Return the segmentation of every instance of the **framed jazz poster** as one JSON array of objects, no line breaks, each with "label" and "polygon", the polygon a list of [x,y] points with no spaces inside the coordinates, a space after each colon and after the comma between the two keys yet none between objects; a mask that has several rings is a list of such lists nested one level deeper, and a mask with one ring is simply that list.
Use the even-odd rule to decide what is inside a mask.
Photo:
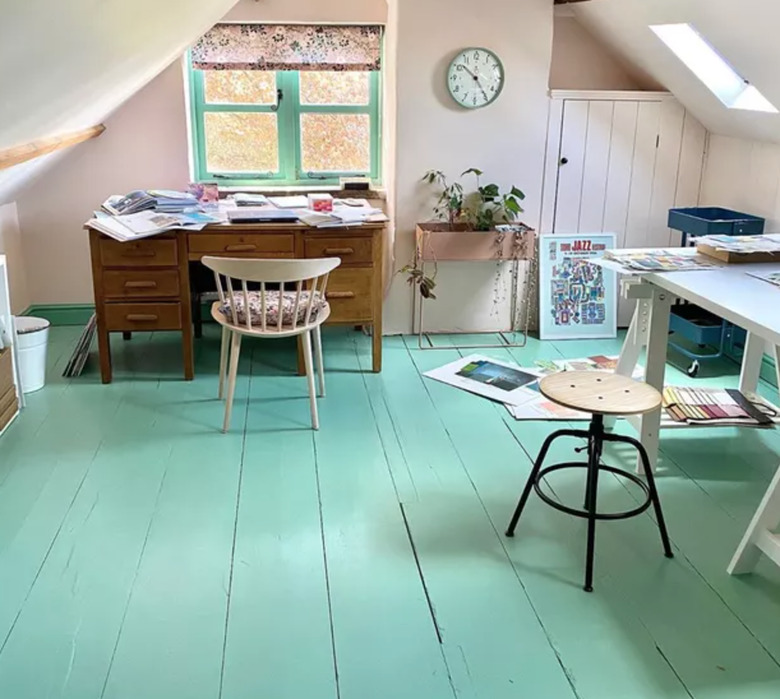
[{"label": "framed jazz poster", "polygon": [[540,235],[539,261],[540,339],[592,339],[616,337],[617,325],[617,284],[616,273],[591,263],[593,258],[602,256],[604,251],[615,247],[615,235],[605,233],[573,235]]}]

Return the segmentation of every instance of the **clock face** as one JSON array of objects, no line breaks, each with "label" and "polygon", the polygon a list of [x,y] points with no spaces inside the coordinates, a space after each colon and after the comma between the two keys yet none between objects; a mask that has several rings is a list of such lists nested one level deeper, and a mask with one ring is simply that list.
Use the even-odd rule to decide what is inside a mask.
[{"label": "clock face", "polygon": [[492,52],[483,48],[469,48],[458,54],[450,65],[447,78],[449,92],[457,103],[466,108],[474,109],[486,106],[491,103],[499,96],[504,84],[504,69],[498,57]]}]

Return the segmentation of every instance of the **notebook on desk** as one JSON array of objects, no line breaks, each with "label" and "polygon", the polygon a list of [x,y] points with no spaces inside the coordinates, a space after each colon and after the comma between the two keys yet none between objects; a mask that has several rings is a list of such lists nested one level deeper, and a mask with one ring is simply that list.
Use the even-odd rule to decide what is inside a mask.
[{"label": "notebook on desk", "polygon": [[299,216],[297,212],[287,209],[265,208],[244,207],[240,208],[227,210],[228,220],[232,223],[293,223],[299,221]]}]

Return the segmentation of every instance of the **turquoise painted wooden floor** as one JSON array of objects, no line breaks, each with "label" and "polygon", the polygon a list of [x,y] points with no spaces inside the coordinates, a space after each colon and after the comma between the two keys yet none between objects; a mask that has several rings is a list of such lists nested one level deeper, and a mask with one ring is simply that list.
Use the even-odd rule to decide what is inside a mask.
[{"label": "turquoise painted wooden floor", "polygon": [[[476,699],[774,698],[780,697],[780,572],[763,562],[756,574],[736,580],[725,573],[726,565],[779,460],[780,435],[723,428],[665,434],[659,485],[677,558],[665,560],[651,516],[598,526],[595,594],[582,593],[584,525],[532,499],[513,541],[501,535],[535,454],[552,423],[514,423],[502,407],[419,377],[421,371],[457,358],[457,351],[421,352],[402,338],[386,339],[384,374],[360,373],[370,364],[367,338],[339,330],[325,334],[328,397],[320,403],[322,430],[310,431],[304,380],[291,375],[295,360],[292,345],[246,341],[231,434],[218,433],[223,407],[216,399],[218,342],[213,326],[197,346],[198,380],[181,382],[178,341],[166,334],[115,341],[116,382],[102,387],[94,366],[79,380],[59,377],[80,329],[53,329],[48,384],[0,442],[0,698],[255,699]],[[492,355],[526,360],[617,351],[618,342],[531,343],[524,350],[496,350]],[[637,495],[605,477],[598,496],[605,507],[621,508]],[[560,499],[575,503],[582,499],[582,479],[560,475],[548,483]],[[735,384],[734,367],[719,365],[714,382]],[[610,452],[607,460],[629,464],[627,452]],[[573,444],[558,449],[552,458],[570,456]]]}]

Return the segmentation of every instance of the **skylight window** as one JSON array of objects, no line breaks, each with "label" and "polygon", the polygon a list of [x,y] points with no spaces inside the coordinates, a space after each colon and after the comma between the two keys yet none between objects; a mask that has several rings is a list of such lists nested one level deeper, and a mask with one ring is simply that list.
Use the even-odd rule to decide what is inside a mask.
[{"label": "skylight window", "polygon": [[779,112],[754,86],[740,76],[722,56],[689,24],[650,25],[652,30],[670,49],[719,99],[727,108],[774,113]]}]

